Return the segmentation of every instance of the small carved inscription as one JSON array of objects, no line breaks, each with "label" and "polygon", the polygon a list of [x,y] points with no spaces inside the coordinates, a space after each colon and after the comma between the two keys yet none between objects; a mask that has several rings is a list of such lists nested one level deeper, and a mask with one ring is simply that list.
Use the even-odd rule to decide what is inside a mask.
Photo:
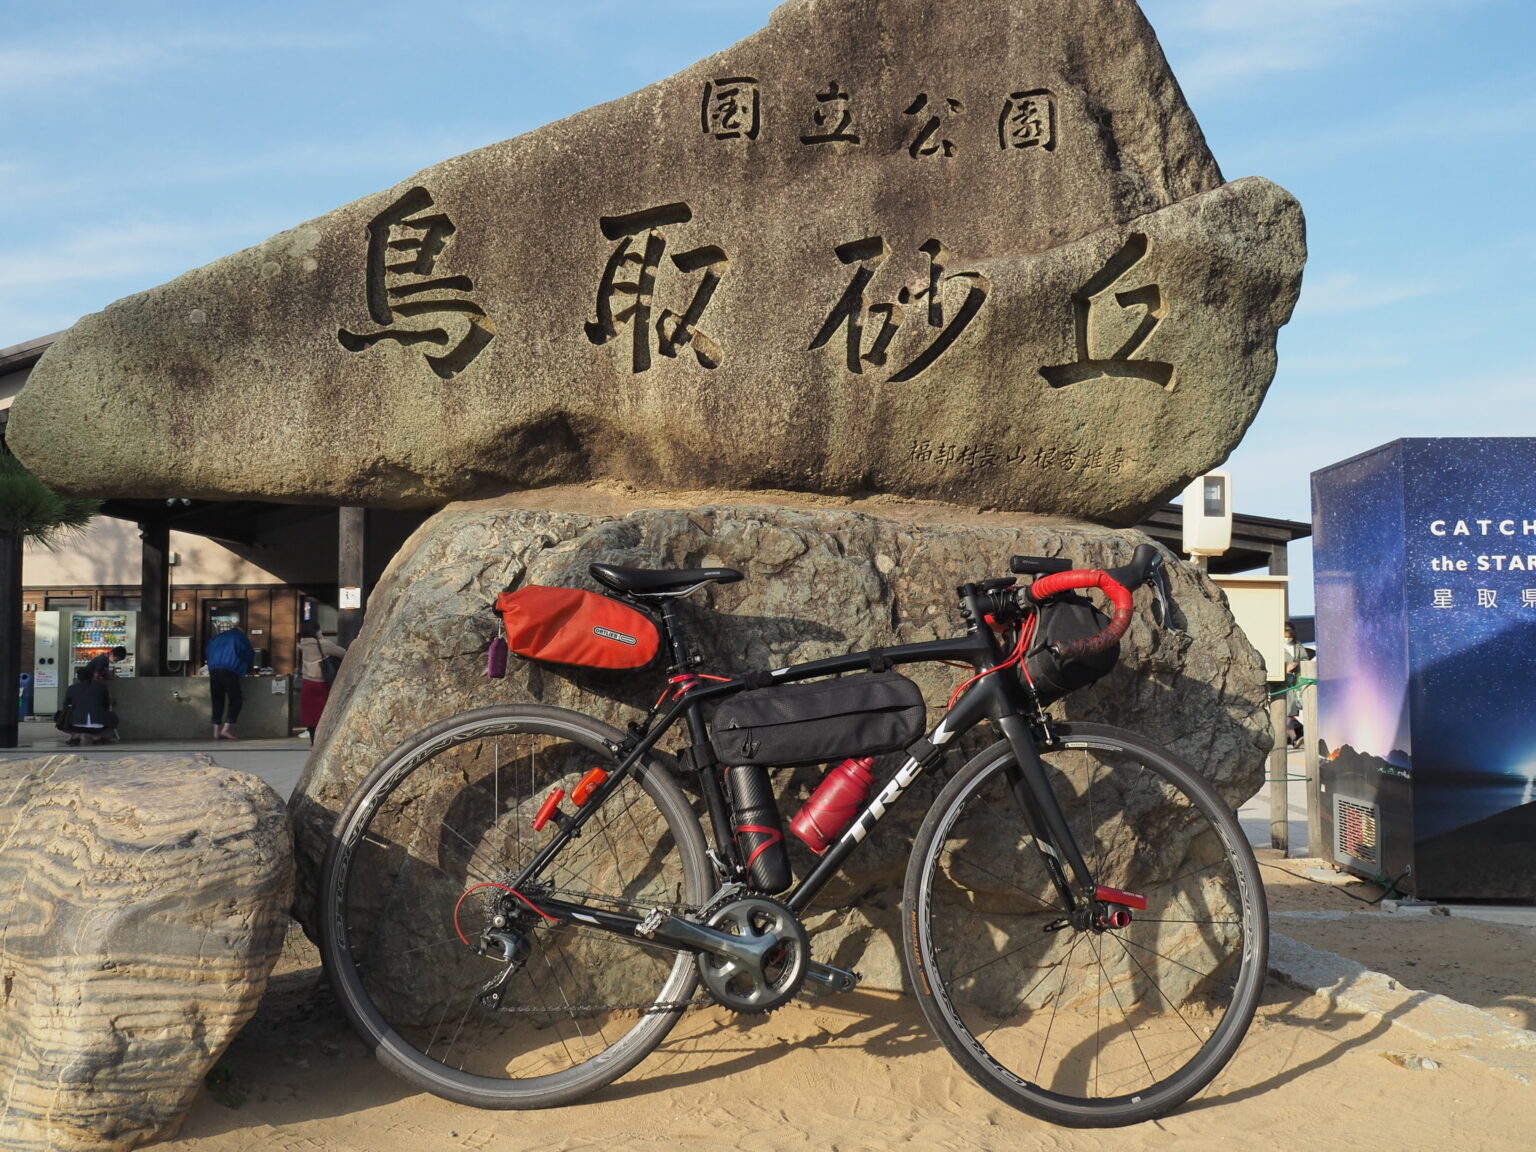
[{"label": "small carved inscription", "polygon": [[1134,232],[1103,268],[1073,294],[1076,358],[1071,364],[1042,367],[1040,373],[1054,389],[1094,380],[1138,380],[1150,382],[1170,392],[1177,386],[1173,364],[1133,358],[1165,317],[1164,299],[1156,283],[1114,293],[1113,301],[1122,310],[1143,309],[1141,320],[1117,350],[1106,357],[1096,357],[1092,328],[1095,310],[1105,302],[1100,298],[1145,258],[1149,247],[1146,235]]},{"label": "small carved inscription", "polygon": [[1054,150],[1056,142],[1056,109],[1054,97],[1047,89],[1011,93],[1005,102],[999,120],[1000,145],[1004,150],[1041,148],[1046,151]]},{"label": "small carved inscription", "polygon": [[964,110],[962,102],[952,98],[930,100],[926,93],[920,93],[905,111],[905,115],[919,117],[919,123],[908,145],[909,154],[915,159],[930,156],[953,157],[958,148],[948,134],[952,130],[951,124]]},{"label": "small carved inscription", "polygon": [[857,145],[861,143],[861,137],[852,130],[851,96],[846,92],[841,90],[836,80],[832,80],[825,91],[815,94],[816,106],[812,112],[813,131],[809,134],[800,136],[801,143],[807,145],[839,142]]},{"label": "small carved inscription", "polygon": [[[437,261],[457,228],[445,213],[428,211],[435,203],[425,188],[412,188],[369,223],[365,289],[370,316],[382,329],[364,334],[338,328],[338,342],[350,352],[361,352],[382,341],[393,340],[404,346],[427,344],[448,348],[442,355],[425,354],[425,359],[437,375],[446,381],[461,372],[494,338],[495,326],[482,308],[464,295],[473,290],[473,281],[466,275],[435,275]],[[455,341],[443,324],[451,319],[464,329]],[[409,322],[434,318],[438,321],[430,327],[411,327]]]},{"label": "small carved inscription", "polygon": [[[601,346],[618,337],[626,324],[631,329],[631,366],[634,373],[646,372],[652,365],[652,316],[656,304],[657,282],[668,242],[662,228],[689,223],[693,215],[687,203],[673,203],[630,214],[600,218],[600,228],[607,240],[619,242],[608,259],[597,293],[596,318],[583,326],[590,343]],[[664,307],[654,323],[655,352],[672,359],[682,347],[691,347],[700,366],[712,370],[723,362],[723,348],[698,325],[730,263],[725,251],[716,245],[704,245],[673,255],[670,260],[679,273],[698,277],[691,299],[681,313]]]},{"label": "small carved inscription", "polygon": [[[949,254],[940,241],[931,238],[919,247],[928,258],[929,270],[924,284],[917,288],[902,286],[893,301],[870,302],[868,288],[889,253],[882,237],[873,236],[839,245],[834,251],[841,263],[855,267],[851,281],[807,348],[811,351],[827,345],[839,328],[845,329],[845,362],[849,371],[862,374],[864,365],[884,366],[890,345],[907,318],[907,306],[927,301],[923,313],[927,326],[937,332],[911,359],[888,378],[895,383],[911,379],[927,369],[952,346],[980,310],[990,290],[990,282],[978,272],[948,272]],[[866,347],[866,325],[876,328]],[[955,303],[956,289],[964,291]]]},{"label": "small carved inscription", "polygon": [[[757,140],[763,129],[762,82],[752,75],[717,78],[705,83],[700,116],[703,134],[722,140]],[[1000,147],[1005,151],[1027,150],[1054,151],[1059,138],[1056,96],[1047,88],[1010,91],[993,89],[982,97],[988,103],[1003,98],[997,128]],[[915,119],[903,146],[913,159],[954,157],[961,148],[965,101],[953,96],[938,97],[920,91],[901,114]],[[808,146],[838,143],[857,146],[863,144],[870,116],[855,117],[853,95],[832,78],[823,90],[812,93],[799,143]],[[969,138],[973,144],[986,128],[985,121],[977,120]]]},{"label": "small carved inscription", "polygon": [[704,134],[723,140],[742,138],[756,140],[761,130],[759,81],[753,77],[742,76],[717,79],[705,83],[702,106],[702,122]]},{"label": "small carved inscription", "polygon": [[1135,465],[1123,447],[1108,448],[1101,445],[1038,446],[952,443],[952,441],[913,440],[909,454],[909,461],[960,470],[991,469],[999,466],[1028,467],[1043,471],[1086,472],[1101,470],[1109,475],[1118,475]]}]

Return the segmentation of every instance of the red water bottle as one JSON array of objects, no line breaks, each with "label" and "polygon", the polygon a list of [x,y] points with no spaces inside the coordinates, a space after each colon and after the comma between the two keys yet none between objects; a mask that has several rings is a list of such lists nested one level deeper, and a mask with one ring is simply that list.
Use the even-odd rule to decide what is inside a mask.
[{"label": "red water bottle", "polygon": [[822,854],[845,829],[867,802],[876,779],[872,771],[874,758],[846,759],[827,775],[792,821],[791,830],[817,855]]}]

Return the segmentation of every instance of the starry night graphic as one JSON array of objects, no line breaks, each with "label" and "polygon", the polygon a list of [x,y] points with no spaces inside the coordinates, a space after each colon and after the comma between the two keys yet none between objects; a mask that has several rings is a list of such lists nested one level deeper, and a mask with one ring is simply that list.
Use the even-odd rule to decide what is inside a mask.
[{"label": "starry night graphic", "polygon": [[[1529,846],[1520,856],[1536,855],[1536,438],[1399,440],[1313,475],[1321,739],[1327,756],[1349,750],[1350,777],[1339,785],[1381,808],[1381,844],[1388,874],[1413,866],[1409,888],[1422,897],[1536,896],[1536,874],[1507,855],[1511,843]],[[1375,765],[1375,778],[1358,770],[1364,759]],[[1502,844],[1502,862],[1488,853],[1492,843]]]}]

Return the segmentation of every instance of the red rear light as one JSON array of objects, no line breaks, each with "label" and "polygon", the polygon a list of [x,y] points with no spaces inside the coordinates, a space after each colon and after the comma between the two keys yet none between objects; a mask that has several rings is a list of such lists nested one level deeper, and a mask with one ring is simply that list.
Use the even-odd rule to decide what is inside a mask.
[{"label": "red rear light", "polygon": [[583,807],[588,801],[595,790],[608,779],[608,773],[598,766],[590,770],[573,790],[571,794],[572,802],[578,807]]},{"label": "red rear light", "polygon": [[532,824],[533,830],[542,830],[545,826],[557,813],[561,802],[565,796],[565,789],[557,787],[551,793],[543,804],[534,818]]}]

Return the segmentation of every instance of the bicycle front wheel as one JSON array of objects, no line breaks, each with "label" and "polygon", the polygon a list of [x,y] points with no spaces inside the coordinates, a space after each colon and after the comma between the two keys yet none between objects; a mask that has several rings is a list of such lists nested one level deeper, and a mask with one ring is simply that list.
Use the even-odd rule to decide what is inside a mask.
[{"label": "bicycle front wheel", "polygon": [[484,708],[427,727],[391,753],[365,780],[339,819],[322,879],[321,951],[333,986],[348,1017],[385,1065],[424,1090],[458,1102],[485,1108],[529,1108],[567,1103],[627,1073],[666,1036],[696,989],[697,974],[692,954],[571,922],[551,922],[533,906],[540,894],[642,918],[653,909],[697,909],[708,897],[712,872],[698,821],[676,782],[661,767],[643,763],[611,794],[533,886],[516,895],[507,886],[553,834],[530,826],[546,796],[557,786],[569,792],[592,768],[615,769],[619,731],[564,709],[525,705]]},{"label": "bicycle front wheel", "polygon": [[1027,831],[1011,782],[1018,770],[1010,746],[1001,741],[969,762],[943,789],[918,833],[905,884],[906,955],[909,973],[927,1021],[968,1073],[1004,1101],[1051,1122],[1082,1128],[1133,1124],[1170,1112],[1208,1084],[1233,1055],[1252,1019],[1262,990],[1267,960],[1267,914],[1256,862],[1230,809],[1200,776],[1170,753],[1123,731],[1089,724],[1061,724],[1053,745],[1040,749],[1047,776],[1097,884],[1146,898],[1145,911],[1106,904],[1097,915],[1070,918],[1046,869],[1044,853]]}]

